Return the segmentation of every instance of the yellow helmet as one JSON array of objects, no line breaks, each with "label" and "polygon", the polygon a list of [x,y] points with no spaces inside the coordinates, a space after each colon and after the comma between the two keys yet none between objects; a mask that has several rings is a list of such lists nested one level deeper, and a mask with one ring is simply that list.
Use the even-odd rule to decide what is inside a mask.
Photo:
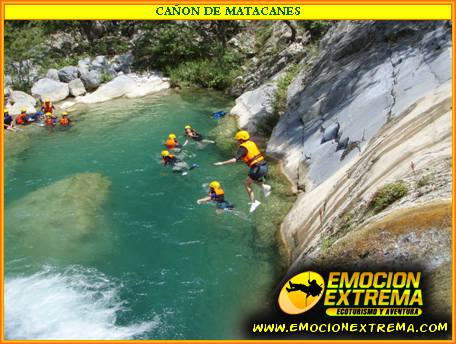
[{"label": "yellow helmet", "polygon": [[239,131],[238,131],[235,136],[235,139],[238,141],[242,140],[245,141],[250,139],[250,135],[247,131],[243,130]]},{"label": "yellow helmet", "polygon": [[169,134],[168,138],[171,139],[175,139],[176,137],[176,135],[174,133],[170,133],[172,134]]},{"label": "yellow helmet", "polygon": [[49,112],[48,112],[44,115],[47,116],[51,116],[53,115]]},{"label": "yellow helmet", "polygon": [[164,149],[161,153],[162,157],[166,157],[170,155],[169,151],[165,150]]},{"label": "yellow helmet", "polygon": [[50,101],[49,97],[48,99],[47,97],[45,100],[45,103],[49,103]]},{"label": "yellow helmet", "polygon": [[209,187],[214,189],[218,189],[222,186],[221,185],[218,181],[212,181],[209,185]]},{"label": "yellow helmet", "polygon": [[26,109],[25,107],[21,109],[21,111],[22,113],[27,111],[27,107]]},{"label": "yellow helmet", "polygon": [[185,128],[186,129],[190,129],[193,128],[189,125],[186,125]]},{"label": "yellow helmet", "polygon": [[8,113],[10,111],[8,109],[4,109],[4,113]]},{"label": "yellow helmet", "polygon": [[62,116],[66,116],[69,114],[66,112],[62,112]]}]

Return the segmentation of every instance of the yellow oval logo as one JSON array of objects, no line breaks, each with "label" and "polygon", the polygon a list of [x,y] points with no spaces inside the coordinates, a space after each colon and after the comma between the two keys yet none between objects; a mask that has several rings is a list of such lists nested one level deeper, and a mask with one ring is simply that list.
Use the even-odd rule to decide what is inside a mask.
[{"label": "yellow oval logo", "polygon": [[306,312],[318,303],[324,292],[325,285],[323,277],[318,273],[310,271],[307,271],[294,276],[285,283],[279,295],[278,302],[282,311],[288,314],[300,314]]}]

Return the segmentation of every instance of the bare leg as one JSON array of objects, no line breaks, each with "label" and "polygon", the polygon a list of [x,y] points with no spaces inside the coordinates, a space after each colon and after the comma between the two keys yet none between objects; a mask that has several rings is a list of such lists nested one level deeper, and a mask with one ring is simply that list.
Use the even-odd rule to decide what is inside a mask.
[{"label": "bare leg", "polygon": [[254,194],[253,190],[252,185],[254,182],[249,176],[245,179],[245,184],[246,190],[248,194],[249,198],[252,203],[255,201]]}]

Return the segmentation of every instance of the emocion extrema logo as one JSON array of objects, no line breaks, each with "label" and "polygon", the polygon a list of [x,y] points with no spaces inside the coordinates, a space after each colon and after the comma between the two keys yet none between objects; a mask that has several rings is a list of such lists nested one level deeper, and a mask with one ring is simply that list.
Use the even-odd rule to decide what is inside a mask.
[{"label": "emocion extrema logo", "polygon": [[291,277],[284,285],[279,295],[278,302],[281,309],[288,314],[300,314],[306,312],[318,303],[324,292],[325,284],[323,277],[318,273],[310,271],[307,271]]}]

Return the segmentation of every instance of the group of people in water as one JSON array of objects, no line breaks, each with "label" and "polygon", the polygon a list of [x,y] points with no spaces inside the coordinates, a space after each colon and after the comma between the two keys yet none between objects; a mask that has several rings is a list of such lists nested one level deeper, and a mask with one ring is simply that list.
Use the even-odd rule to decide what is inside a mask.
[{"label": "group of people in water", "polygon": [[[261,202],[256,199],[253,188],[253,184],[260,184],[265,197],[269,196],[271,192],[271,186],[264,182],[268,172],[268,165],[263,155],[255,142],[251,140],[250,133],[242,129],[236,133],[235,138],[239,144],[239,148],[237,154],[233,158],[223,161],[214,163],[215,166],[221,166],[227,164],[235,163],[242,160],[250,169],[248,175],[245,180],[245,186],[250,202],[250,213],[254,212]],[[197,142],[216,143],[213,141],[204,139],[204,137],[189,125],[185,125],[185,133],[186,139],[183,145],[180,144],[175,134],[171,133],[165,143],[166,149],[161,152],[163,166],[172,166],[174,171],[190,170],[199,166],[194,164],[190,167],[175,155],[180,152],[183,147],[187,145],[190,139]],[[227,210],[233,209],[234,205],[225,200],[225,193],[219,181],[212,181],[209,185],[209,195],[196,201],[199,204],[214,202],[218,209]],[[183,174],[188,173],[184,171]]]},{"label": "group of people in water", "polygon": [[32,114],[27,114],[27,108],[22,108],[20,113],[14,118],[9,114],[9,110],[5,108],[4,113],[4,130],[16,131],[21,130],[19,127],[20,126],[28,125],[34,123],[42,125],[52,129],[57,125],[63,128],[71,127],[71,120],[69,117],[67,112],[61,112],[61,116],[60,120],[55,113],[55,108],[50,99],[46,99],[42,105],[41,110],[36,112]]}]

